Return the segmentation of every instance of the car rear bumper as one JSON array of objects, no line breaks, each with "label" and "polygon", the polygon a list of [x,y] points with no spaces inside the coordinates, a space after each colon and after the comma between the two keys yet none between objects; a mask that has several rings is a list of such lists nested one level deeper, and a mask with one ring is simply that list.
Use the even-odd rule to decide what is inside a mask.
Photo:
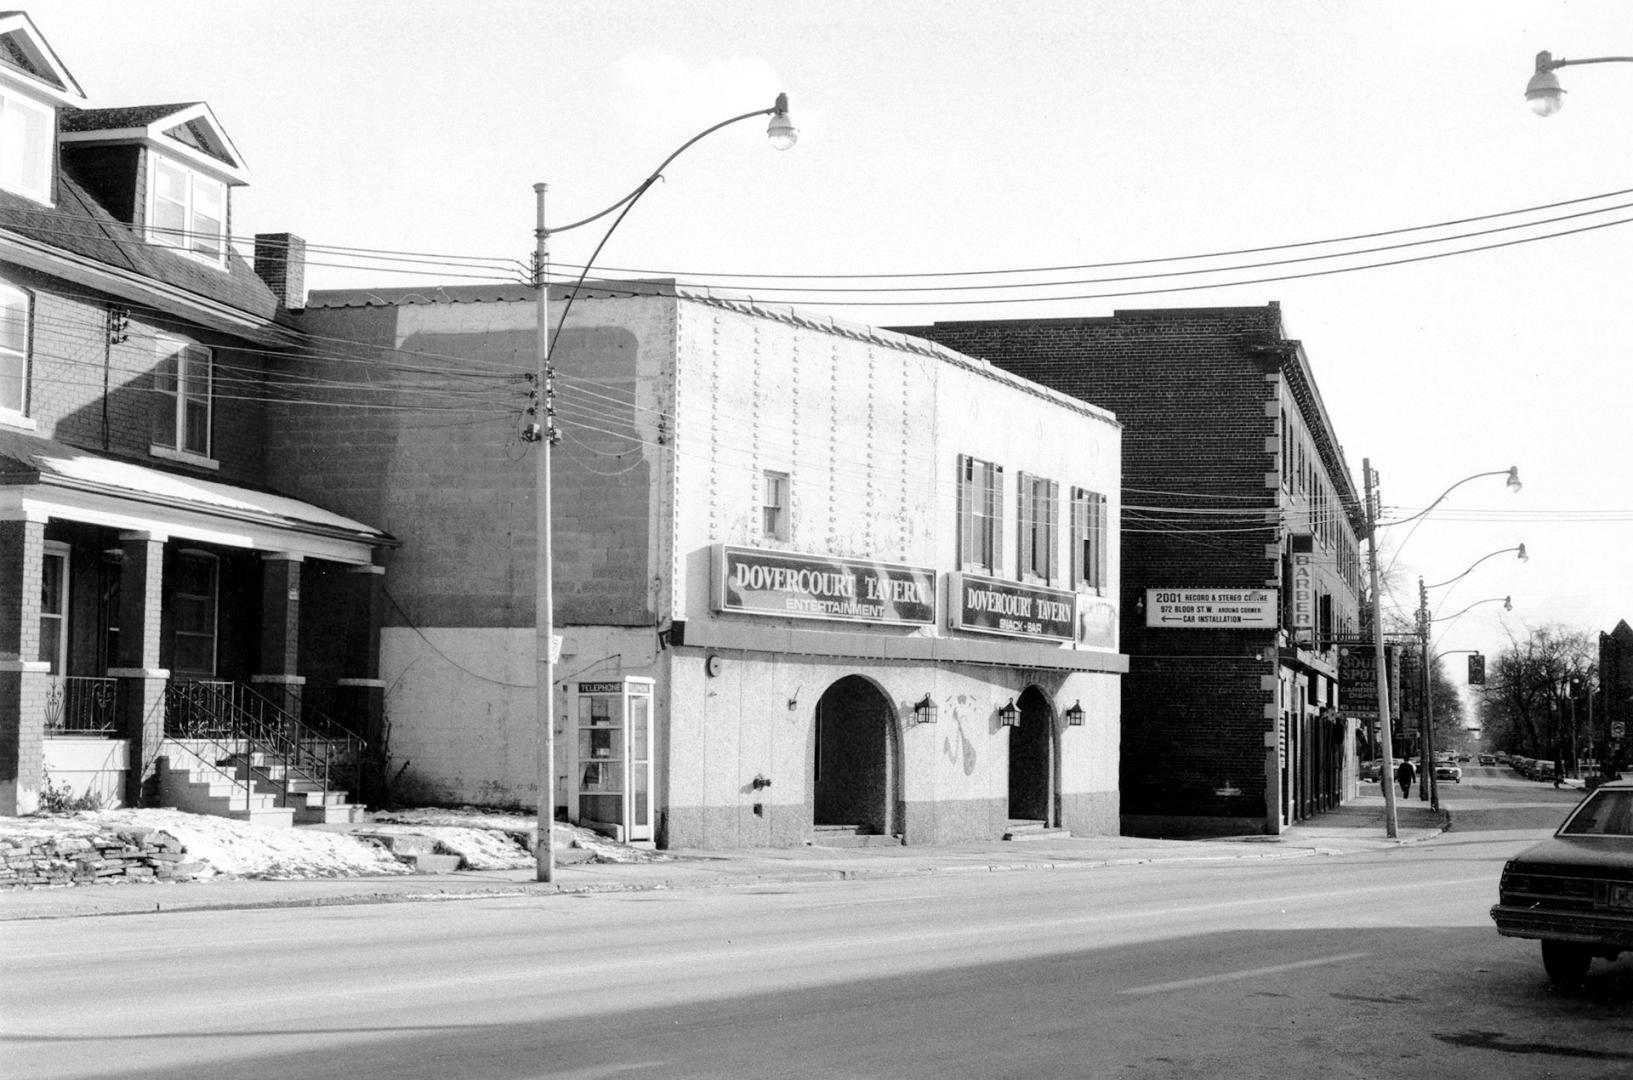
[{"label": "car rear bumper", "polygon": [[1565,941],[1618,950],[1633,950],[1633,914],[1570,911],[1565,912],[1534,908],[1524,908],[1499,904],[1490,909],[1490,914],[1502,936]]}]

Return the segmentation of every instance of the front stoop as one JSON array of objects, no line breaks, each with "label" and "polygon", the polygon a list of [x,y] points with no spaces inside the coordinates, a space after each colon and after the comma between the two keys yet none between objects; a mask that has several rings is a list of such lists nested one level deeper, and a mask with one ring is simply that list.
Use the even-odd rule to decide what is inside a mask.
[{"label": "front stoop", "polygon": [[161,801],[166,805],[191,813],[228,818],[271,827],[288,828],[293,826],[294,809],[277,806],[273,797],[246,791],[242,784],[223,772],[206,767],[176,768],[167,756],[158,758]]},{"label": "front stoop", "polygon": [[[314,824],[348,824],[366,820],[366,808],[349,803],[347,791],[326,789],[319,782],[290,774],[287,766],[259,752],[236,752],[213,762],[210,747],[172,740],[161,758],[161,796],[163,804],[199,814],[227,817],[280,827]],[[252,785],[254,793],[246,810],[246,782]]]}]

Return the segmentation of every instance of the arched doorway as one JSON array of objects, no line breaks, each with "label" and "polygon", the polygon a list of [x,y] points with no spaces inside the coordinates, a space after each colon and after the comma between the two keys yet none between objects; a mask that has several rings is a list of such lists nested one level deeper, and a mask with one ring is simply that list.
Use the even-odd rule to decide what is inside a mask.
[{"label": "arched doorway", "polygon": [[1019,724],[1009,731],[1008,810],[1009,820],[1039,822],[1051,826],[1056,824],[1055,779],[1054,713],[1049,701],[1036,687],[1030,687],[1018,698]]},{"label": "arched doorway", "polygon": [[893,705],[874,683],[860,676],[846,676],[830,686],[817,702],[813,736],[812,768],[813,820],[814,826],[853,827],[860,833],[891,835],[899,831],[897,765],[899,758]]}]

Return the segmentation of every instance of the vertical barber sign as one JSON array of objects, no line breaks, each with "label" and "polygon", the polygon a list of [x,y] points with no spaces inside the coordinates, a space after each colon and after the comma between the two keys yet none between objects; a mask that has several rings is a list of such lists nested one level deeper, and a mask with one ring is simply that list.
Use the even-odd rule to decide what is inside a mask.
[{"label": "vertical barber sign", "polygon": [[1315,621],[1314,613],[1315,605],[1313,554],[1294,553],[1293,558],[1292,603],[1292,626],[1296,639],[1309,641],[1313,636]]}]

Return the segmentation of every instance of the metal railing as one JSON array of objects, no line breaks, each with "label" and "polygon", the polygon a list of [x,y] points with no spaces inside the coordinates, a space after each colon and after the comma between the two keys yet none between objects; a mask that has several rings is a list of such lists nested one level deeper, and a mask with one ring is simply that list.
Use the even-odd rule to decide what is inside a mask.
[{"label": "metal railing", "polygon": [[122,733],[123,727],[119,705],[119,679],[107,677],[53,676],[50,680],[45,706],[45,734],[50,735],[89,735],[116,736]]},{"label": "metal railing", "polygon": [[[172,680],[167,687],[165,705],[165,733],[168,738],[205,742],[215,747],[223,760],[243,754],[247,789],[253,793],[257,779],[279,790],[281,805],[288,805],[296,784],[314,783],[327,792],[343,786],[355,795],[359,791],[366,742],[361,736],[325,715],[316,724],[302,721],[244,683],[221,680]],[[258,767],[254,761],[257,754],[264,760]]]}]

